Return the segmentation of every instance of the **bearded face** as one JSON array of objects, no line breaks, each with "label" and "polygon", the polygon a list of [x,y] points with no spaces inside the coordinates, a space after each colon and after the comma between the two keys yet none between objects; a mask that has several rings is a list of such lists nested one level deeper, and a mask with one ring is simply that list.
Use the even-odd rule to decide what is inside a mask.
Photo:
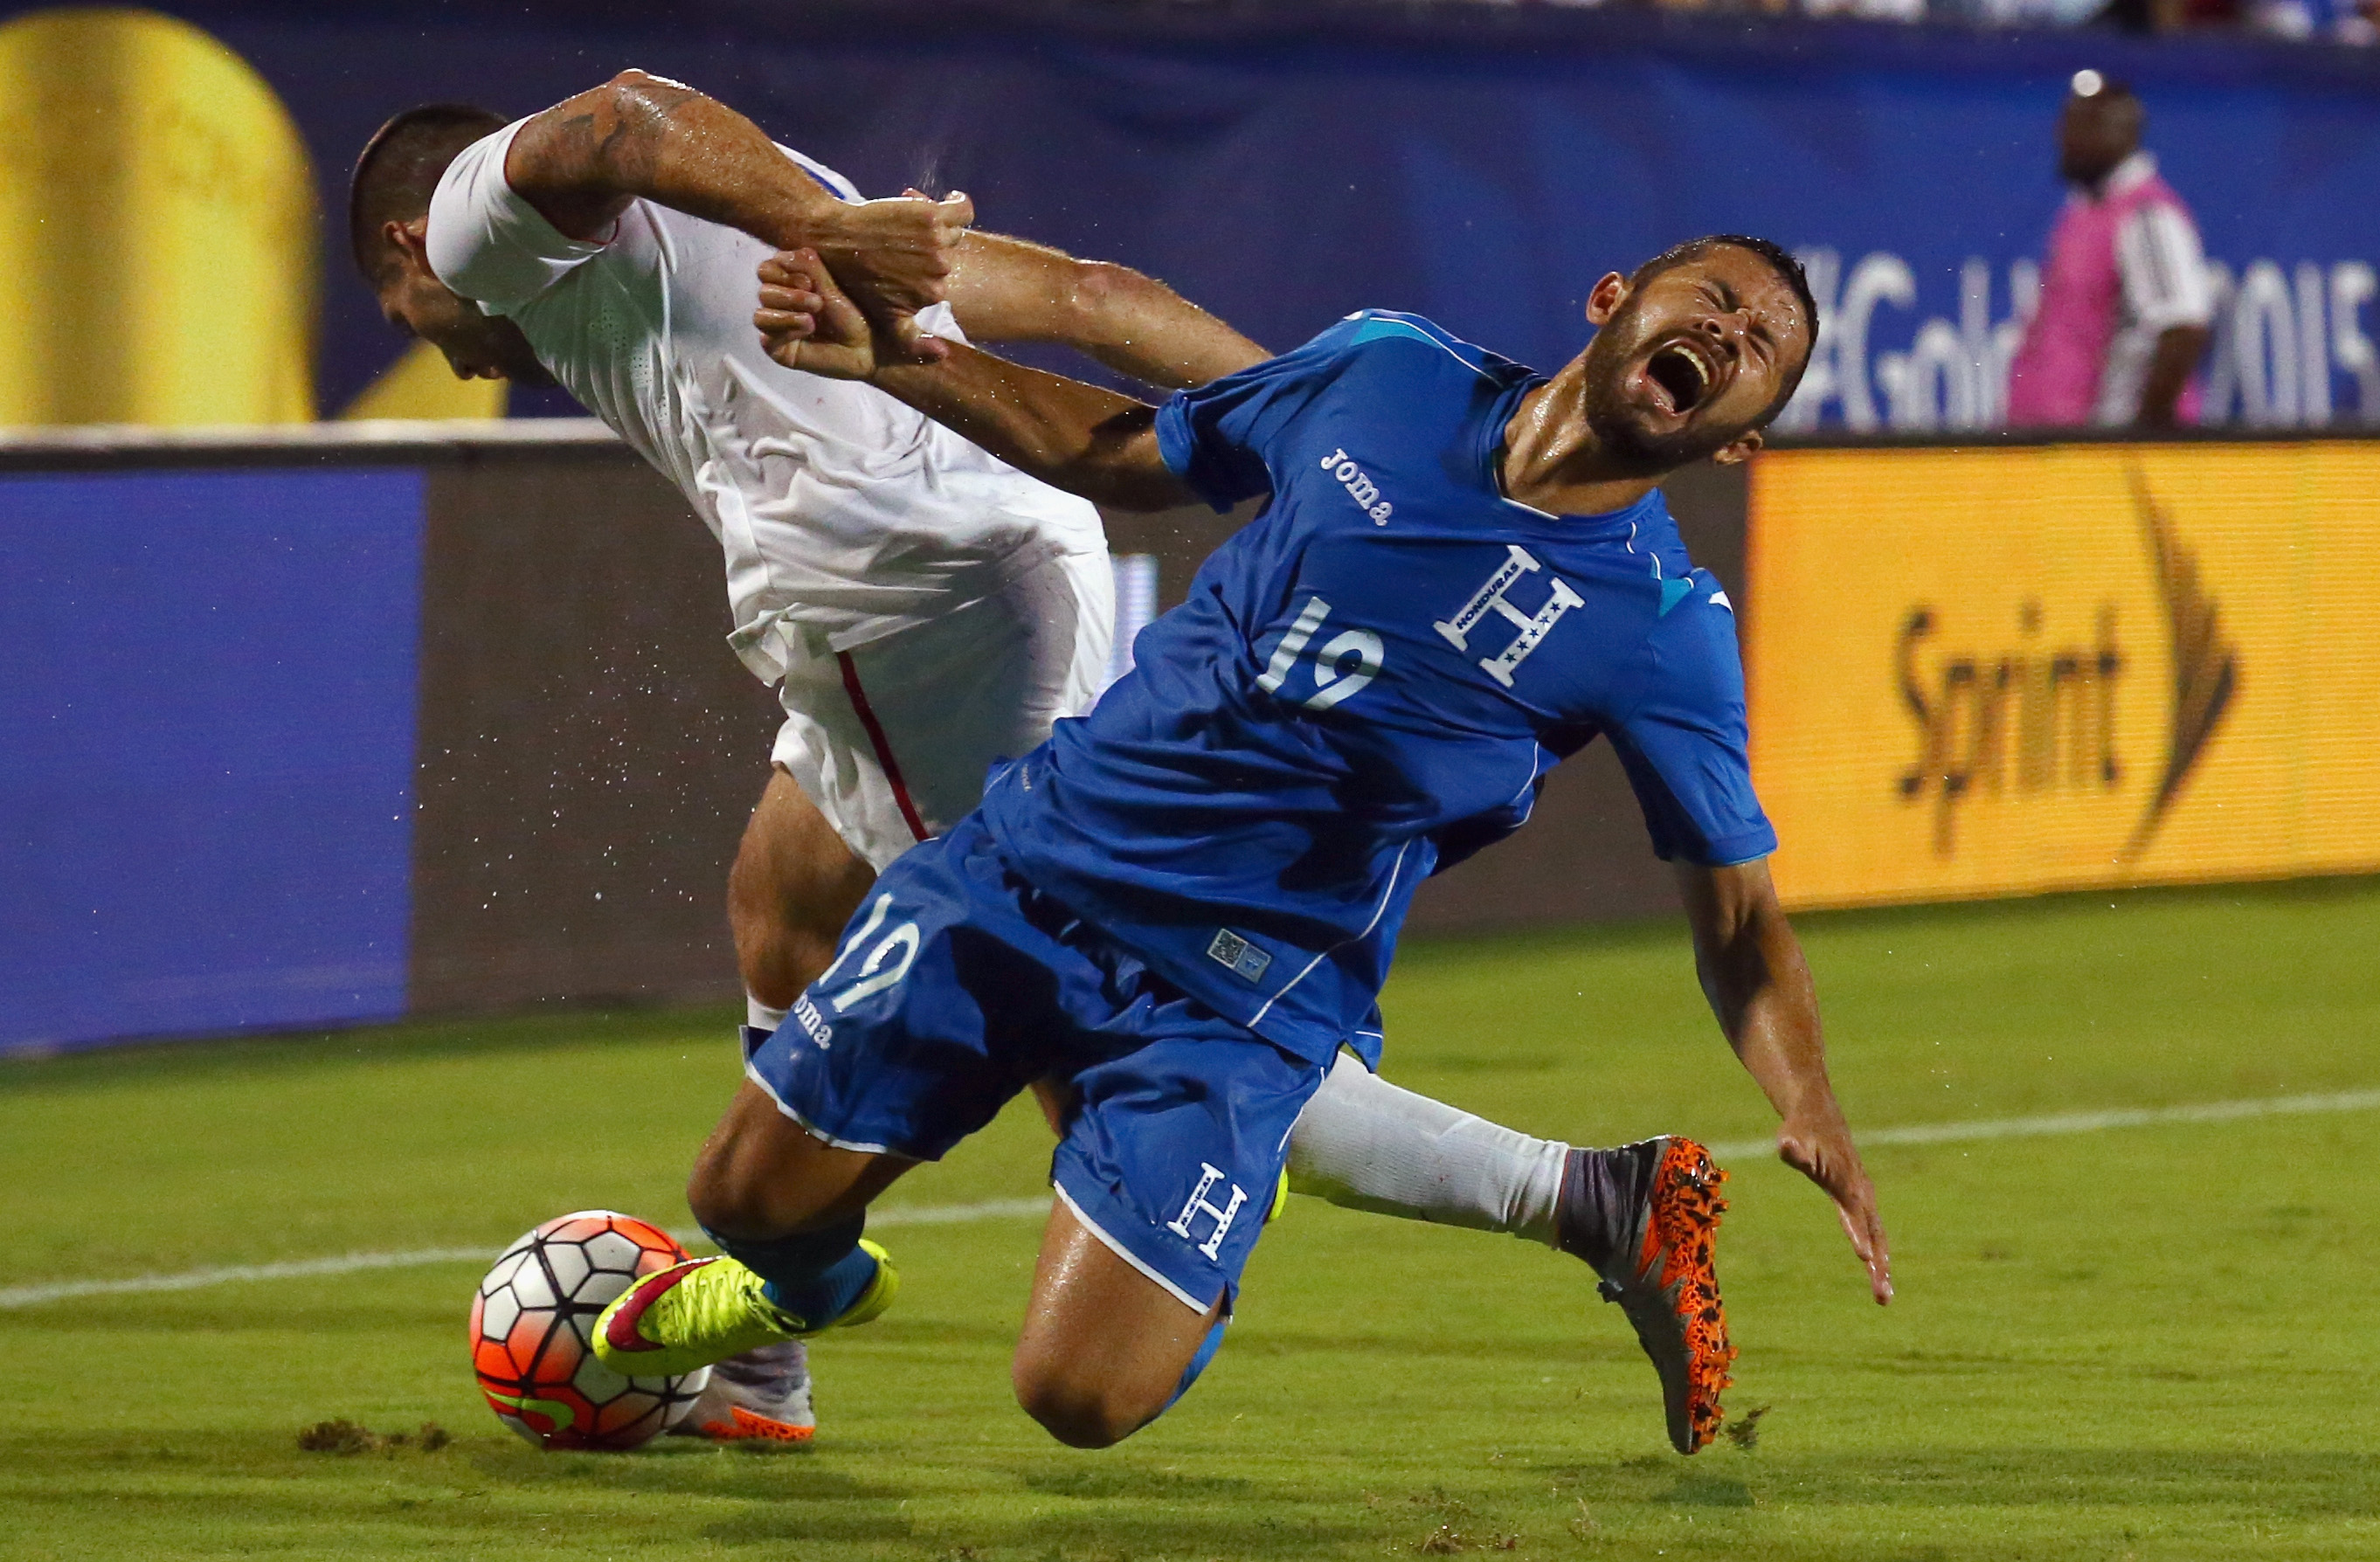
[{"label": "bearded face", "polygon": [[1809,327],[1796,294],[1764,259],[1749,251],[1723,246],[1658,273],[1627,294],[1586,349],[1581,414],[1605,454],[1643,475],[1655,475],[1705,459],[1766,423],[1782,389],[1809,351]]}]

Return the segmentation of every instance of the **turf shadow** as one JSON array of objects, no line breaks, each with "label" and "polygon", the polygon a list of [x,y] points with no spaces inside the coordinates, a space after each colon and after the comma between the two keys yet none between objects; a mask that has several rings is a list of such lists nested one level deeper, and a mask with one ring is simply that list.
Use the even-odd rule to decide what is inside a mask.
[{"label": "turf shadow", "polygon": [[2090,1449],[2055,1448],[1936,1449],[1860,1458],[1802,1458],[1764,1446],[1756,1455],[1706,1452],[1690,1471],[1661,1456],[1547,1468],[1558,1489],[1590,1501],[1714,1507],[1762,1506],[1779,1500],[1808,1508],[2016,1510],[2042,1508],[2140,1508],[2213,1519],[2226,1514],[2312,1521],[2380,1519],[2380,1454],[2350,1451],[2271,1453],[2179,1448]]},{"label": "turf shadow", "polygon": [[1022,1482],[1026,1490],[1075,1498],[1166,1499],[1171,1498],[1241,1498],[1255,1494],[1257,1483],[1241,1476],[1198,1476],[1179,1471],[1104,1466],[1099,1467],[1038,1471],[1026,1474]]}]

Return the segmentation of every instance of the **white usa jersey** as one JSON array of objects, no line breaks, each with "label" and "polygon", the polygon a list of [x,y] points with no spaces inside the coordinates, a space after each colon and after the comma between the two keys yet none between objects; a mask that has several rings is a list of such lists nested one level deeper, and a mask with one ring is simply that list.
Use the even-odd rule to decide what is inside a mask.
[{"label": "white usa jersey", "polygon": [[[1088,503],[1028,478],[873,387],[790,371],[766,357],[751,321],[766,244],[740,231],[638,200],[603,243],[565,238],[508,185],[503,168],[519,121],[464,150],[441,179],[430,208],[426,250],[434,273],[455,293],[518,323],[541,362],[578,400],[675,483],[723,546],[736,652],[758,675],[773,682],[800,655],[848,650],[949,612],[1060,554],[1104,549],[1098,514]],[[840,199],[860,199],[846,179],[783,148]],[[960,337],[947,307],[920,316],[928,330]]]}]

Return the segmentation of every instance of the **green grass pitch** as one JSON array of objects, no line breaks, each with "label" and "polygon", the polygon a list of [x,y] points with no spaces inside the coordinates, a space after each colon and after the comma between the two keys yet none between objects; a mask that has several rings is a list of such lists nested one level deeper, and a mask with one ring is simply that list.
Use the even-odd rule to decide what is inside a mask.
[{"label": "green grass pitch", "polygon": [[[756,1453],[672,1442],[632,1456],[540,1456],[498,1426],[473,1392],[461,1338],[475,1262],[0,1310],[0,1556],[387,1557],[1317,1558],[1512,1551],[1524,1556],[1702,1559],[2338,1558],[2380,1556],[2374,1285],[2380,1112],[2364,1110],[1871,1150],[1896,1253],[1900,1302],[1876,1310],[1823,1200],[1769,1160],[1738,1157],[1719,1260],[1741,1356],[1731,1413],[1767,1406],[1755,1447],[1668,1453],[1649,1369],[1577,1264],[1509,1239],[1412,1227],[1296,1199],[1257,1253],[1231,1343],[1183,1406],[1119,1449],[1087,1455],[1052,1445],[1012,1405],[1005,1378],[1038,1225],[1016,1218],[887,1229],[906,1283],[891,1317],[816,1349],[822,1430],[808,1451]],[[506,1240],[549,1214],[600,1204],[684,1225],[683,1168],[735,1079],[728,1014],[573,1014],[311,1038],[162,1047],[0,1066],[0,1172],[11,1263],[0,1287]],[[2380,886],[2330,882],[1804,918],[1842,1097],[1864,1128],[2380,1087]],[[1681,928],[1662,925],[1410,948],[1388,999],[1390,1077],[1536,1132],[1601,1143],[1667,1129],[1742,1141],[1772,1126],[1699,1004]],[[943,1205],[1038,1193],[1048,1148],[1037,1118],[1015,1110],[946,1163],[913,1174],[889,1202]],[[334,1416],[395,1430],[433,1419],[457,1435],[445,1449],[345,1456],[299,1452],[298,1428]]]}]

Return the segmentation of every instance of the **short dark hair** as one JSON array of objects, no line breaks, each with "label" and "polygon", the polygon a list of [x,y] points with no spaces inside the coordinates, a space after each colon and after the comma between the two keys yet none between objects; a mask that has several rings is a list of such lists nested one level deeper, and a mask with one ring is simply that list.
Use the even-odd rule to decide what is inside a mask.
[{"label": "short dark hair", "polygon": [[1718,248],[1735,248],[1759,257],[1791,287],[1809,321],[1808,342],[1801,363],[1786,377],[1763,418],[1764,423],[1781,410],[1798,387],[1813,355],[1820,326],[1819,310],[1803,266],[1792,253],[1772,240],[1745,235],[1718,234],[1690,239],[1673,246],[1641,264],[1628,280],[1632,293],[1662,272],[1701,259]]},{"label": "short dark hair", "polygon": [[2134,135],[2145,127],[2145,107],[2130,84],[2122,79],[2088,69],[2077,72],[2070,83],[2067,104],[2070,110],[2079,105],[2130,125]]},{"label": "short dark hair", "polygon": [[476,106],[458,103],[433,103],[409,109],[390,119],[373,135],[358,157],[351,180],[347,219],[353,257],[367,280],[376,280],[380,270],[379,236],[387,222],[407,223],[426,212],[440,177],[461,151],[509,123],[504,116]]}]

